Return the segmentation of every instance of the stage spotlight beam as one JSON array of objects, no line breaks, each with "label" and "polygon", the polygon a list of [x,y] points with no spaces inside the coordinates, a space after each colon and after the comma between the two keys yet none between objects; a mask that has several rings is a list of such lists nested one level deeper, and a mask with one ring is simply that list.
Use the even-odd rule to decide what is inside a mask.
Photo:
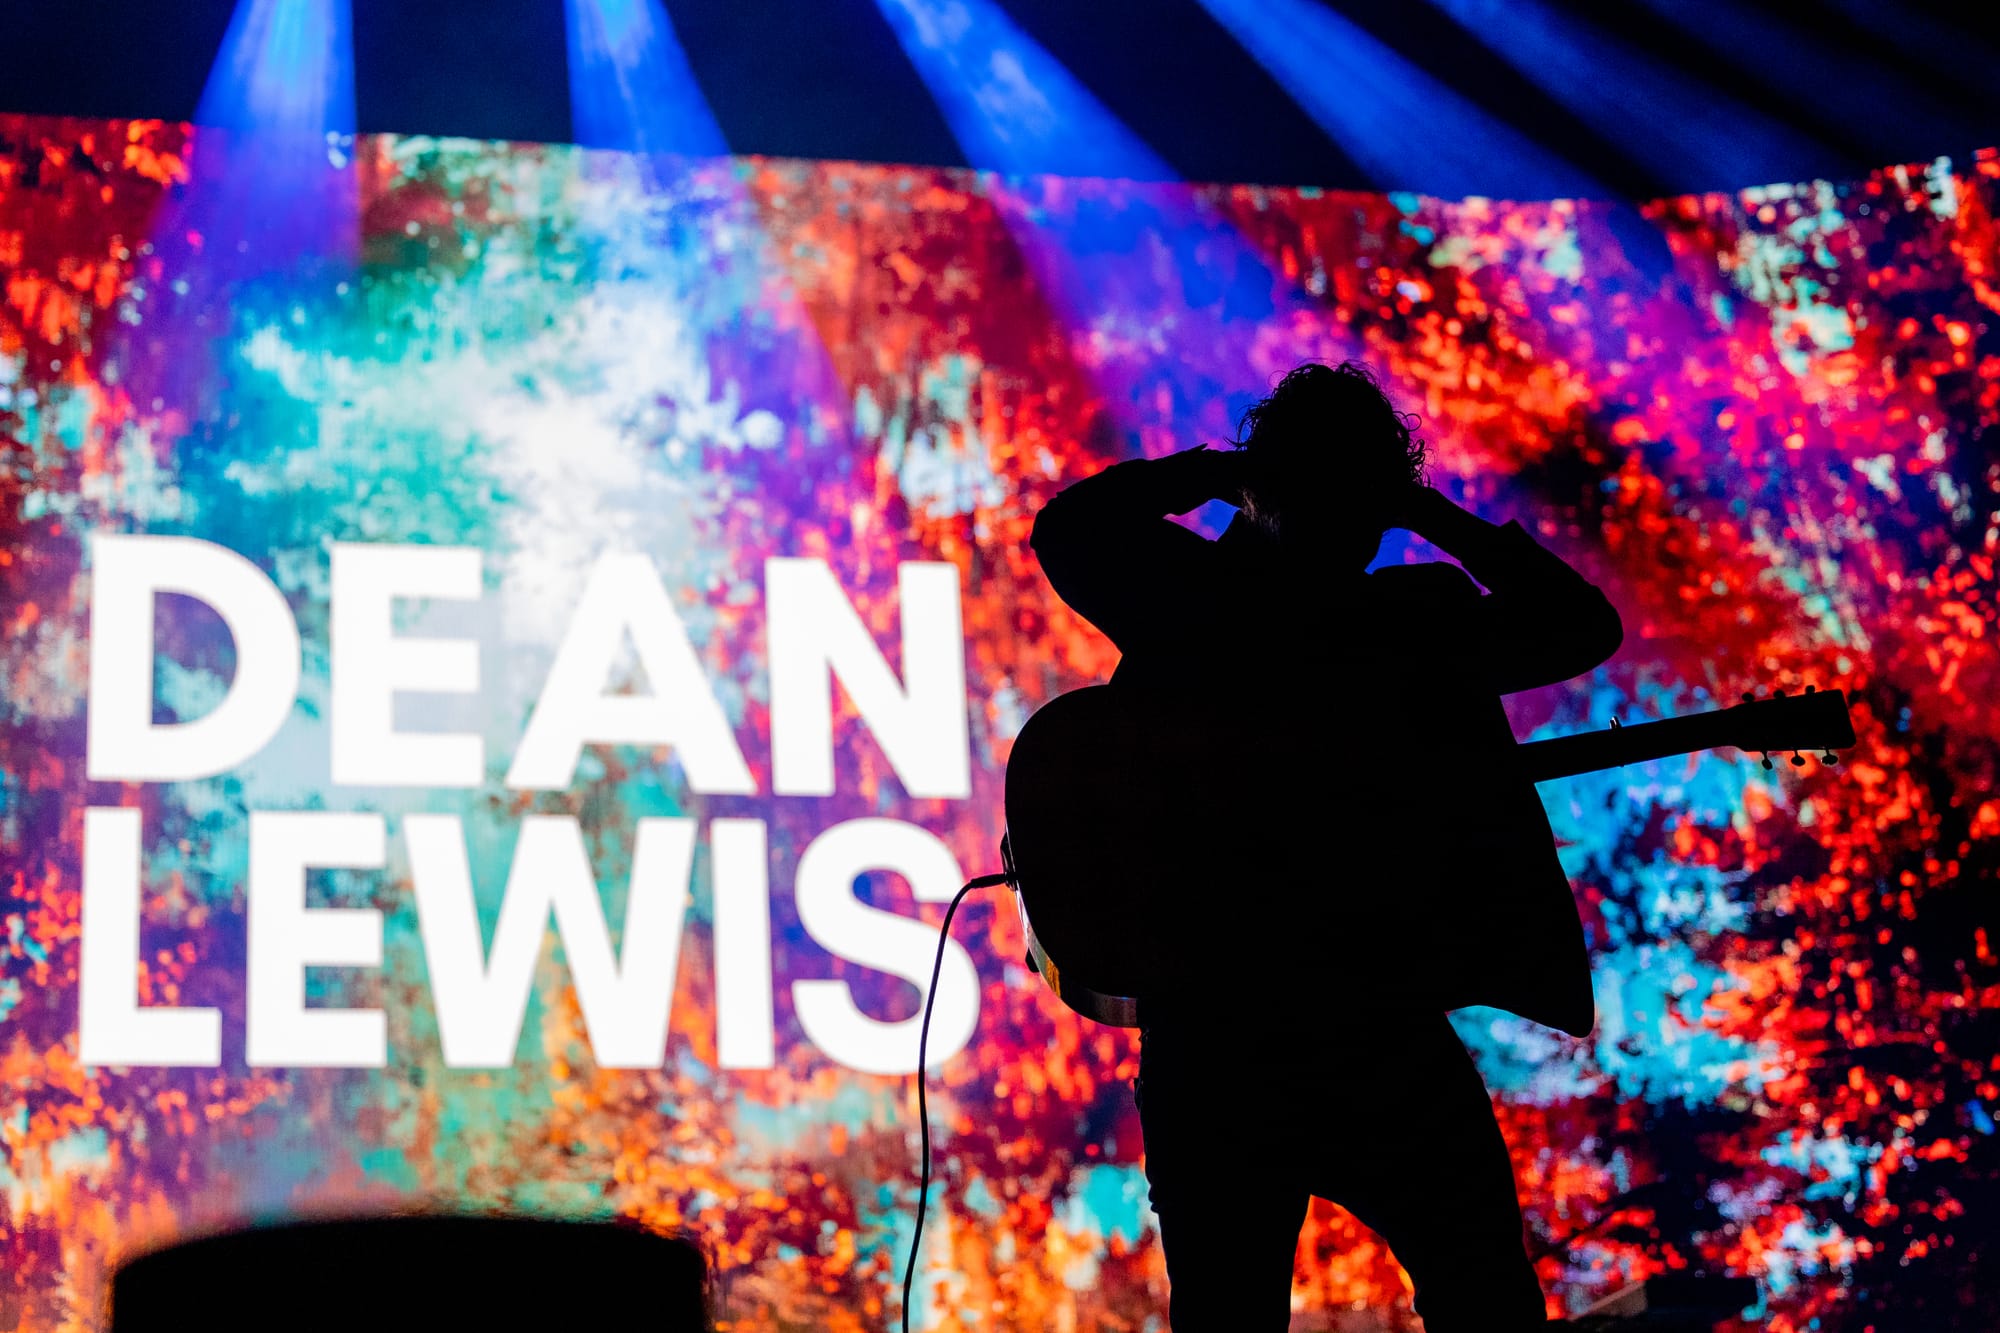
[{"label": "stage spotlight beam", "polygon": [[1036,174],[1152,180],[1177,180],[1177,173],[1077,80],[1061,62],[1025,32],[992,0],[875,0],[878,7],[944,115],[968,162],[975,167],[1013,175]]},{"label": "stage spotlight beam", "polygon": [[1437,8],[1653,174],[1663,192],[1700,192],[1809,176],[1826,163],[1826,149],[1810,137],[1771,120],[1710,85],[1674,71],[1586,21],[1570,17],[1541,0],[1429,0]]},{"label": "stage spotlight beam", "polygon": [[152,229],[153,246],[188,287],[182,302],[191,312],[234,280],[281,271],[298,261],[350,261],[358,246],[358,213],[350,152],[356,122],[353,41],[350,0],[239,0],[207,78],[194,117],[190,180],[184,192],[164,203]]},{"label": "stage spotlight beam", "polygon": [[235,10],[194,115],[196,125],[279,138],[353,134],[356,125],[351,10],[348,0],[241,0]]},{"label": "stage spotlight beam", "polygon": [[135,304],[143,298],[143,319],[118,325],[103,353],[125,396],[145,410],[197,419],[214,405],[201,394],[230,342],[273,301],[293,308],[339,300],[359,250],[359,210],[352,156],[356,94],[349,0],[238,0],[192,118],[186,185],[163,195],[146,229],[145,261],[133,284]]},{"label": "stage spotlight beam", "polygon": [[565,0],[573,137],[581,146],[617,150],[652,156],[721,157],[730,149],[660,0]]},{"label": "stage spotlight beam", "polygon": [[1199,0],[1205,10],[1251,54],[1378,187],[1450,198],[1472,195],[1517,199],[1590,196],[1603,191],[1587,174],[1465,98],[1332,9],[1308,0]]}]

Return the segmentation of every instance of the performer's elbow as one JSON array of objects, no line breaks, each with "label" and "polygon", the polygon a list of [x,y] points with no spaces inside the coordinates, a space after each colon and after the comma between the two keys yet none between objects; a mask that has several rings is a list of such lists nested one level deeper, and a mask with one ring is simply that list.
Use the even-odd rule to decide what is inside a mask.
[{"label": "performer's elbow", "polygon": [[1058,539],[1062,523],[1062,496],[1058,494],[1044,503],[1037,512],[1030,529],[1029,546],[1040,555],[1046,546]]},{"label": "performer's elbow", "polygon": [[1088,514],[1065,495],[1055,496],[1042,506],[1032,523],[1028,543],[1052,589],[1067,603],[1079,609],[1079,600],[1091,601],[1089,589],[1100,580],[1107,561],[1103,539]]},{"label": "performer's elbow", "polygon": [[1616,609],[1600,591],[1591,586],[1587,596],[1564,600],[1563,609],[1546,621],[1533,640],[1539,647],[1529,648],[1501,692],[1505,693],[1576,678],[1588,674],[1615,654],[1623,640],[1623,623]]},{"label": "performer's elbow", "polygon": [[1052,563],[1060,563],[1062,556],[1074,544],[1075,526],[1070,517],[1071,506],[1065,504],[1063,495],[1059,494],[1045,503],[1036,514],[1029,535],[1029,547],[1046,568]]},{"label": "performer's elbow", "polygon": [[1621,616],[1614,605],[1601,591],[1593,589],[1592,603],[1584,620],[1584,637],[1588,645],[1589,669],[1593,669],[1614,655],[1622,645],[1624,633]]}]

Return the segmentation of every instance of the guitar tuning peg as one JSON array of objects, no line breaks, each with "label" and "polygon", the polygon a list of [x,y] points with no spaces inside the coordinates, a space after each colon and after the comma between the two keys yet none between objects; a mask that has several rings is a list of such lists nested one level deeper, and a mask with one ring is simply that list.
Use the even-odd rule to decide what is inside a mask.
[{"label": "guitar tuning peg", "polygon": [[1820,757],[1821,761],[1825,764],[1830,766],[1838,764],[1839,760],[1837,755],[1830,749],[1824,752]]},{"label": "guitar tuning peg", "polygon": [[1740,701],[1747,704],[1754,701],[1756,697],[1754,690],[1745,690],[1740,697]]},{"label": "guitar tuning peg", "polygon": [[1806,758],[1795,751],[1791,754],[1790,763],[1793,767],[1804,767],[1806,763]]},{"label": "guitar tuning peg", "polygon": [[1812,694],[1817,692],[1817,687],[1813,685],[1807,685],[1804,689],[1804,694]]},{"label": "guitar tuning peg", "polygon": [[1768,753],[1765,753],[1762,759],[1762,767],[1766,770],[1770,770],[1774,768],[1774,764]]}]

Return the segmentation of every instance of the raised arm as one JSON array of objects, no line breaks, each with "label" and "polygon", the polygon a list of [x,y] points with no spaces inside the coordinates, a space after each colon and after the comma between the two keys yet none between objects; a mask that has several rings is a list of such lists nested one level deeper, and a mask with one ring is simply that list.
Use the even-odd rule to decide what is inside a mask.
[{"label": "raised arm", "polygon": [[1073,609],[1097,626],[1124,652],[1184,632],[1199,585],[1211,577],[1211,542],[1168,519],[1216,499],[1238,500],[1242,483],[1242,458],[1236,451],[1194,448],[1156,459],[1128,459],[1071,485],[1047,503],[1037,516],[1029,542],[1056,592]]},{"label": "raised arm", "polygon": [[1399,522],[1457,559],[1490,593],[1482,598],[1467,585],[1463,611],[1470,654],[1497,693],[1510,693],[1559,682],[1587,672],[1609,658],[1622,643],[1622,624],[1616,609],[1597,587],[1533,539],[1516,521],[1496,526],[1465,510],[1434,489],[1425,486],[1417,491]]}]

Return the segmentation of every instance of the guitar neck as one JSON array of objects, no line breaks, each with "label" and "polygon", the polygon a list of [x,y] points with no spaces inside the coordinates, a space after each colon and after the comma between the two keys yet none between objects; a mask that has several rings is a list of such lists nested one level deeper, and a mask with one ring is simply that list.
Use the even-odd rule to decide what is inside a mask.
[{"label": "guitar neck", "polygon": [[1516,762],[1529,781],[1537,782],[1728,745],[1723,712],[1711,712],[1525,743],[1516,747]]},{"label": "guitar neck", "polygon": [[1728,745],[1749,751],[1832,750],[1854,746],[1856,739],[1846,697],[1841,690],[1817,691],[1809,687],[1803,694],[1757,700],[1748,698],[1740,705],[1669,719],[1526,743],[1516,746],[1517,769],[1531,783]]}]

